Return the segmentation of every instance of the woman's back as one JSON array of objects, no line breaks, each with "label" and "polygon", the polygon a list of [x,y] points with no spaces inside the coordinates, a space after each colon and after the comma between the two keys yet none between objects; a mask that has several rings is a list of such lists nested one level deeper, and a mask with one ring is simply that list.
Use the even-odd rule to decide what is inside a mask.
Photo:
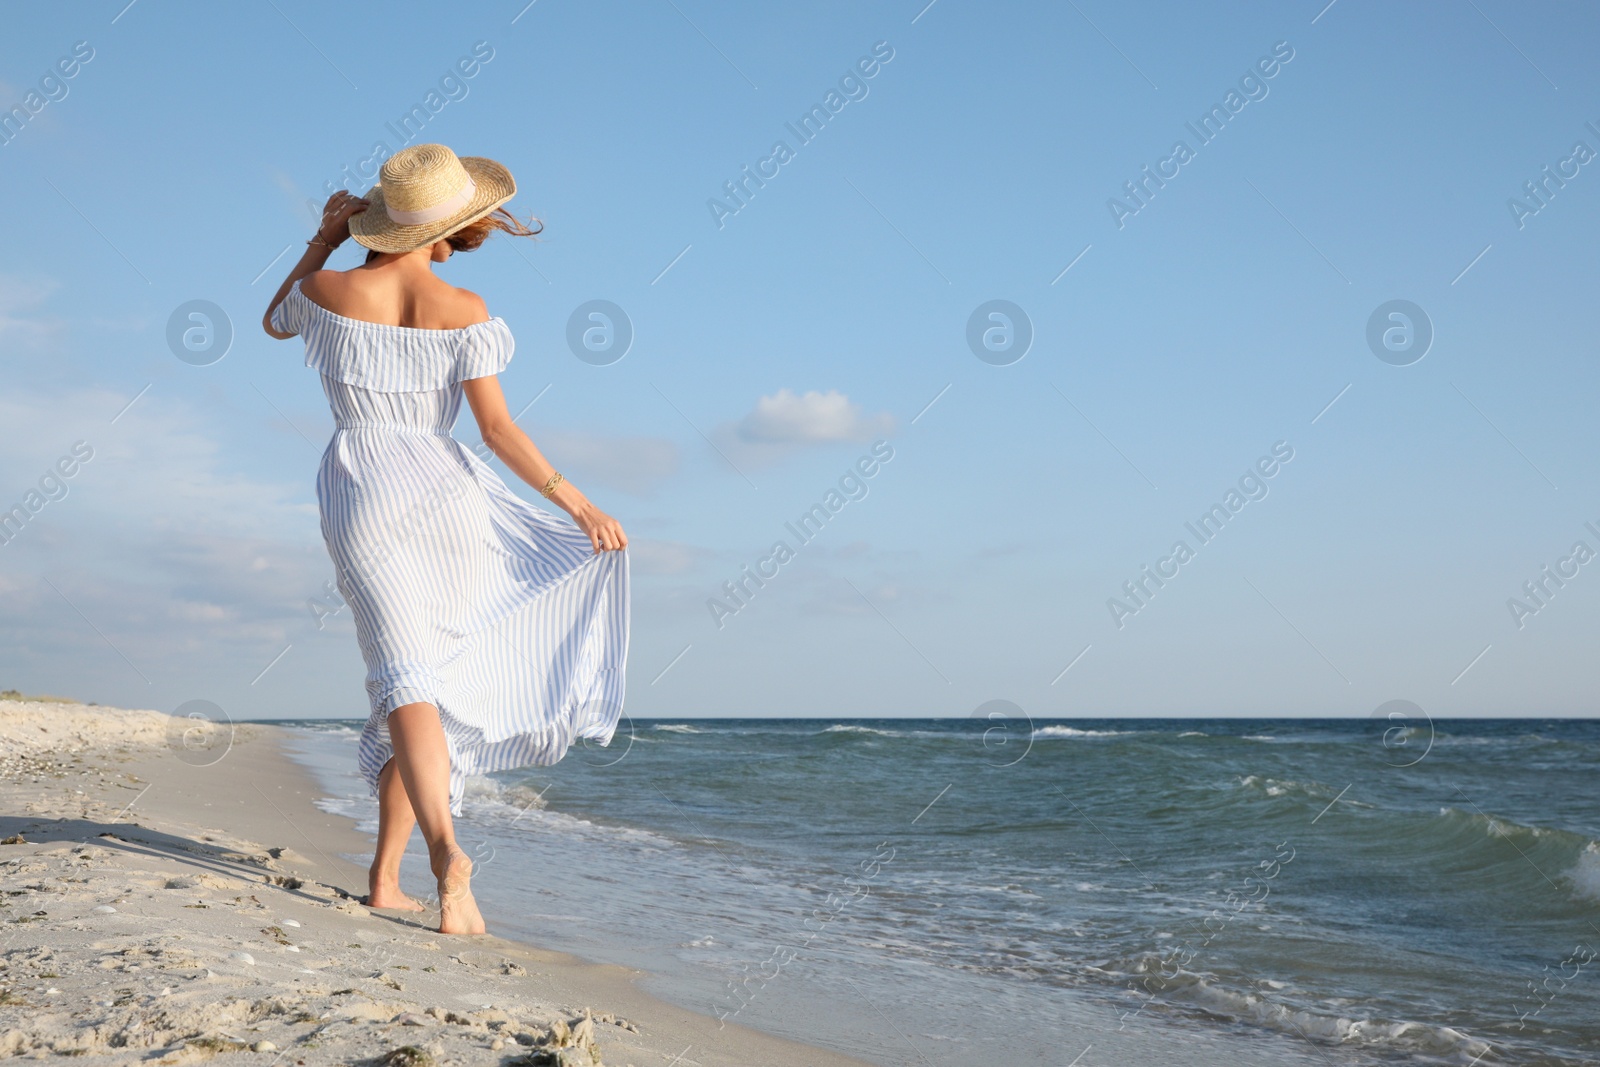
[{"label": "woman's back", "polygon": [[384,267],[360,267],[345,271],[319,270],[301,279],[301,292],[319,306],[348,318],[405,328],[451,330],[482,322],[490,317],[483,299],[471,291],[452,286],[428,272],[405,271]]}]

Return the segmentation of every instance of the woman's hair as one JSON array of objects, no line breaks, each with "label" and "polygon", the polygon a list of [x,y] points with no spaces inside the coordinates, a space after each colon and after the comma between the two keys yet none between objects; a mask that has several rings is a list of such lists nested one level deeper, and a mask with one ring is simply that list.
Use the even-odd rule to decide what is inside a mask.
[{"label": "woman's hair", "polygon": [[[494,231],[499,230],[513,236],[536,236],[543,231],[543,223],[530,215],[528,222],[531,226],[523,223],[502,206],[495,209],[487,215],[455,231],[444,238],[455,251],[471,251],[479,247]],[[364,262],[369,263],[380,254],[377,250],[369,249]]]}]

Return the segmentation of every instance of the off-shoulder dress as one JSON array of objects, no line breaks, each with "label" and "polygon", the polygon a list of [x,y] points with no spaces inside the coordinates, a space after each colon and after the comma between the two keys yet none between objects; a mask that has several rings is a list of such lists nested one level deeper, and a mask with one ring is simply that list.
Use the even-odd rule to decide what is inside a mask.
[{"label": "off-shoulder dress", "polygon": [[630,611],[628,550],[594,551],[588,537],[569,519],[546,511],[513,494],[481,457],[450,434],[463,400],[461,381],[501,373],[512,356],[515,340],[502,318],[446,330],[394,326],[341,316],[309,299],[296,281],[270,318],[276,329],[303,337],[306,365],[318,370],[337,425],[319,466],[316,485],[323,535],[343,598],[350,608],[365,663],[370,710],[359,743],[359,769],[375,793],[379,772],[392,754],[387,725],[389,711],[422,700],[439,710],[451,756],[450,807],[459,814],[467,776],[558,762],[578,739],[609,745],[622,712]]}]

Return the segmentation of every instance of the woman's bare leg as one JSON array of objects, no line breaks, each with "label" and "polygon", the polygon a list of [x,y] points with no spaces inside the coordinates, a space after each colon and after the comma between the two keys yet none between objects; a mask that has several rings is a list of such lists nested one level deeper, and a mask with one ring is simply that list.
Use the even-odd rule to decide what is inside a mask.
[{"label": "woman's bare leg", "polygon": [[470,890],[471,860],[456,842],[449,806],[450,763],[447,744],[437,710],[431,703],[419,702],[399,707],[389,714],[388,725],[398,773],[428,847],[431,867],[438,881],[441,915],[440,932],[450,934],[475,934],[485,932],[485,925]]},{"label": "woman's bare leg", "polygon": [[392,757],[381,770],[378,781],[379,821],[375,858],[369,872],[369,894],[366,900],[367,906],[378,909],[421,911],[423,906],[403,893],[399,884],[400,865],[407,843],[416,824],[416,818]]}]

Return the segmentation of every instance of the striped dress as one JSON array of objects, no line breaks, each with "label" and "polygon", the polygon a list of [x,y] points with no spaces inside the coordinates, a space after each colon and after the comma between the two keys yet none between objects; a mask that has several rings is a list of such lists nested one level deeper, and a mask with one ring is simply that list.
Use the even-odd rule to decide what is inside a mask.
[{"label": "striped dress", "polygon": [[316,483],[323,537],[336,569],[338,587],[352,613],[365,663],[370,712],[359,745],[359,768],[375,794],[379,772],[392,754],[386,716],[397,707],[425,700],[440,712],[451,758],[450,805],[459,815],[466,776],[559,761],[578,738],[608,745],[621,715],[629,624],[629,567],[626,549],[595,553],[588,538],[572,521],[532,505],[511,492],[483,459],[450,435],[463,399],[461,381],[501,373],[512,356],[515,341],[502,318],[448,330],[393,326],[344,317],[314,303],[296,283],[271,315],[274,328],[304,338],[306,366],[317,368],[337,426],[322,458]]}]

